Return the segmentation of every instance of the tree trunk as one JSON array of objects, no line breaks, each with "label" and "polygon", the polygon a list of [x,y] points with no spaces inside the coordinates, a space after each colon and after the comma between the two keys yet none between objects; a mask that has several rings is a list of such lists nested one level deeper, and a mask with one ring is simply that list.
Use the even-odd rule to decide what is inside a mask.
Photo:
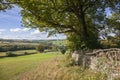
[{"label": "tree trunk", "polygon": [[81,25],[82,29],[82,34],[83,40],[86,40],[88,36],[87,27],[85,19],[85,14],[83,10],[83,6],[81,4],[80,7],[80,11],[79,9],[80,15],[79,19],[81,20],[82,27]]},{"label": "tree trunk", "polygon": [[83,6],[79,4],[79,8],[76,10],[76,14],[78,18],[81,25],[80,26],[80,30],[81,28],[80,33],[81,31],[81,36],[82,40],[85,40],[86,42],[88,35],[89,37],[87,27],[85,19],[85,12],[83,10]]}]

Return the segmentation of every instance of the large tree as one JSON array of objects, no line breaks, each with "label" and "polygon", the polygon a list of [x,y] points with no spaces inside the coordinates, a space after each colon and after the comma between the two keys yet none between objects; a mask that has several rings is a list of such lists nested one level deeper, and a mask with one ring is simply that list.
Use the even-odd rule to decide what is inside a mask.
[{"label": "large tree", "polygon": [[[74,43],[79,42],[76,44],[80,43],[79,45],[75,45],[75,47],[77,46],[76,50],[77,49],[81,48],[81,42],[83,45],[83,43],[89,48],[93,48],[97,47],[93,44],[96,44],[98,40],[99,34],[99,33],[101,30],[102,29],[106,29],[106,27],[108,27],[107,21],[108,19],[106,15],[107,14],[106,10],[109,9],[109,11],[115,12],[118,10],[120,3],[120,1],[118,0],[11,0],[9,1],[16,2],[20,2],[16,4],[22,8],[21,14],[23,17],[22,21],[25,27],[39,28],[42,31],[48,31],[52,34],[53,33],[59,32],[57,33],[63,33],[67,35],[70,40]],[[72,39],[73,38],[75,39]],[[76,40],[78,41],[75,41]]]}]

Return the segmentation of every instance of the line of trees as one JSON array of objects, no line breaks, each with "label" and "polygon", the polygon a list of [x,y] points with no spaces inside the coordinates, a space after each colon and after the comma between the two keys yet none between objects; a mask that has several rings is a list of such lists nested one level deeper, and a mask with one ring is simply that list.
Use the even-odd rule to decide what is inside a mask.
[{"label": "line of trees", "polygon": [[23,50],[31,50],[36,48],[36,46],[34,45],[3,45],[5,46],[0,46],[0,52],[12,51]]}]

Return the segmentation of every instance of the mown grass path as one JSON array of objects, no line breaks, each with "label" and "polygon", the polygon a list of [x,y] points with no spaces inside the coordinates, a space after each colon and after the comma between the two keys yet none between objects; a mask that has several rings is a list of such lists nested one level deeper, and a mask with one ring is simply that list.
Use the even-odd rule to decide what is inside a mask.
[{"label": "mown grass path", "polygon": [[13,80],[13,78],[21,74],[30,70],[34,68],[38,65],[43,61],[49,59],[54,58],[58,56],[60,56],[60,54],[52,53],[46,53],[44,54],[37,54],[22,56],[12,57],[0,58],[0,80]]}]

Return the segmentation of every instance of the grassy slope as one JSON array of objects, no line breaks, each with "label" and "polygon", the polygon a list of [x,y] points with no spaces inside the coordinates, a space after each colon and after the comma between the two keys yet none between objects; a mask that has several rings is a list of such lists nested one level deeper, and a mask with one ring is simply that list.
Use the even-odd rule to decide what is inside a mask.
[{"label": "grassy slope", "polygon": [[50,54],[38,54],[23,56],[14,57],[0,58],[0,80],[12,80],[12,78],[16,77],[16,76],[28,71],[34,68],[39,64],[41,63],[41,61],[56,57],[59,55],[57,54],[52,54],[48,53]]}]

